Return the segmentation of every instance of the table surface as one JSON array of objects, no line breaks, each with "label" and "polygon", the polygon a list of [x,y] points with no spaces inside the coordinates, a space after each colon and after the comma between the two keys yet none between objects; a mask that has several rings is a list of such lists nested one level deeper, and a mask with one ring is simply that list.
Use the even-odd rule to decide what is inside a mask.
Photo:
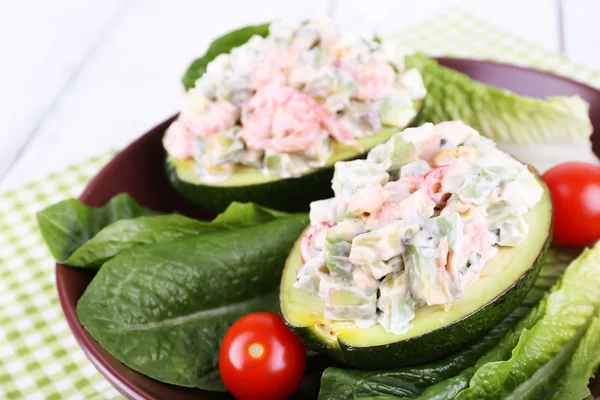
[{"label": "table surface", "polygon": [[122,147],[154,125],[177,111],[181,88],[179,78],[191,60],[202,53],[213,38],[236,27],[278,18],[306,18],[319,15],[329,15],[342,27],[368,35],[376,32],[383,36],[397,32],[458,8],[502,29],[546,49],[564,54],[582,65],[600,69],[600,54],[595,46],[600,40],[600,30],[595,19],[600,15],[600,0],[514,0],[492,1],[468,0],[305,0],[301,1],[255,0],[251,2],[236,0],[209,1],[205,0],[0,0],[0,124],[0,192],[4,192],[105,151]]}]

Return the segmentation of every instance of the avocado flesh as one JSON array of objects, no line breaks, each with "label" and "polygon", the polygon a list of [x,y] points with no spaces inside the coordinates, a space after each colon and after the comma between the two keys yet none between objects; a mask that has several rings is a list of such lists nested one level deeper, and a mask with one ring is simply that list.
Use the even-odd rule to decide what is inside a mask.
[{"label": "avocado flesh", "polygon": [[297,270],[301,265],[299,241],[294,247],[287,261],[281,284],[280,304],[283,317],[289,327],[297,332],[312,349],[326,353],[344,364],[364,368],[388,368],[430,361],[450,353],[474,341],[506,317],[522,300],[531,287],[538,273],[549,244],[552,221],[552,205],[547,189],[538,204],[523,216],[529,227],[529,232],[523,242],[516,247],[501,247],[495,257],[486,263],[478,280],[466,289],[462,297],[456,300],[448,311],[444,311],[442,306],[425,306],[416,309],[411,328],[406,334],[396,335],[386,332],[379,324],[367,329],[349,328],[342,322],[325,321],[323,317],[324,301],[312,294],[293,287]]}]

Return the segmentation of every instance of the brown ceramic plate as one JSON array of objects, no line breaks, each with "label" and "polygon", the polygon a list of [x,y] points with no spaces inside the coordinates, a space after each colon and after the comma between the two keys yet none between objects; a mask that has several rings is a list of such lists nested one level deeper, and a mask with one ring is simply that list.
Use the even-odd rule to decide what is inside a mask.
[{"label": "brown ceramic plate", "polygon": [[[173,118],[171,118],[152,129],[116,156],[91,182],[80,197],[81,201],[92,206],[103,206],[112,196],[125,191],[145,206],[162,211],[180,210],[198,218],[210,218],[213,214],[196,208],[178,196],[169,186],[163,168],[165,155],[161,143],[162,134]],[[75,311],[76,303],[95,274],[89,271],[56,265],[56,276],[59,299],[69,325],[77,341],[93,364],[122,394],[131,399],[196,399],[211,399],[230,398],[228,394],[208,392],[189,388],[178,387],[158,382],[130,369],[115,359],[90,337],[79,323]],[[448,58],[441,58],[439,63],[464,73],[476,80],[511,90],[519,94],[537,97],[556,95],[579,95],[591,104],[591,117],[595,130],[593,137],[593,146],[595,153],[600,155],[600,91],[580,83],[543,72],[490,62]],[[316,398],[321,370],[326,366],[326,360],[313,356],[309,362],[307,375],[295,398]],[[592,384],[595,396],[600,396],[600,379]]]}]

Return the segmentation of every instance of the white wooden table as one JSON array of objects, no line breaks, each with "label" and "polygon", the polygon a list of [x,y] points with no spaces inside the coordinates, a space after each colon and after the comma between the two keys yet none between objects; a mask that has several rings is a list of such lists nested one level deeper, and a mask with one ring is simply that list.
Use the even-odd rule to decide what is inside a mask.
[{"label": "white wooden table", "polygon": [[344,28],[367,34],[374,32],[384,35],[396,32],[458,7],[490,23],[547,49],[565,54],[583,65],[600,69],[600,52],[596,49],[600,39],[600,29],[597,17],[600,13],[600,0],[331,0],[87,0],[0,0],[0,192],[14,188],[97,154],[124,146],[156,123],[176,112],[179,106],[180,76],[192,59],[201,54],[214,37],[242,25],[261,22],[279,17],[304,18],[320,15],[330,15]]}]

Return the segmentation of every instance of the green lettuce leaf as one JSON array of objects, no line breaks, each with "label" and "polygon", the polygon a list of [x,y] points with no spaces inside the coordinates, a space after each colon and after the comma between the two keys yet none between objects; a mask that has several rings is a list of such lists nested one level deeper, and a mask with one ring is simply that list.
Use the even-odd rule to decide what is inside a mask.
[{"label": "green lettuce leaf", "polygon": [[599,311],[590,323],[590,327],[581,341],[558,382],[555,389],[547,399],[551,400],[578,399],[583,399],[591,394],[587,384],[600,364],[600,313]]},{"label": "green lettuce leaf", "polygon": [[600,243],[592,249],[586,249],[567,269],[561,281],[548,295],[541,318],[532,327],[523,329],[517,345],[513,350],[510,358],[503,361],[489,361],[479,365],[467,388],[459,393],[455,400],[482,399],[525,399],[548,398],[555,388],[554,384],[561,376],[587,331],[600,307]]},{"label": "green lettuce leaf", "polygon": [[468,76],[454,70],[441,66],[435,61],[420,54],[415,54],[406,57],[406,66],[418,69],[421,73],[428,92],[416,125],[426,122],[437,123],[450,120],[461,120],[489,138],[501,144],[522,145],[549,143],[559,144],[588,143],[593,129],[589,117],[589,105],[578,96],[562,97],[550,97],[544,100],[523,96],[519,96],[511,92],[471,80]]},{"label": "green lettuce leaf", "polygon": [[144,216],[158,215],[158,213],[142,207],[131,197],[127,194],[119,194],[111,199],[103,208],[92,208],[74,199],[68,199],[53,205],[36,214],[37,221],[43,238],[53,257],[60,262],[66,261],[76,250],[106,227],[116,221]]},{"label": "green lettuce leaf", "polygon": [[249,226],[270,221],[279,218],[289,217],[292,214],[268,208],[252,203],[248,203],[232,202],[225,211],[216,216],[211,223],[224,226],[228,226],[233,228],[238,227]]},{"label": "green lettuce leaf", "polygon": [[392,395],[404,398],[413,398],[422,394],[423,399],[452,399],[461,390],[467,387],[475,369],[472,368],[479,359],[478,366],[490,360],[507,359],[518,341],[521,329],[532,327],[539,319],[542,306],[537,307],[538,312],[530,312],[560,277],[567,266],[577,256],[574,250],[550,248],[545,263],[533,287],[523,302],[501,323],[476,344],[458,353],[436,362],[424,365],[390,370],[373,371],[363,370],[350,370],[331,367],[326,369],[323,374],[319,396],[320,400],[334,399],[345,400],[374,396]]},{"label": "green lettuce leaf", "polygon": [[181,215],[171,214],[120,220],[113,223],[103,229],[73,252],[68,258],[58,261],[66,265],[93,268],[99,268],[103,263],[125,250],[143,244],[170,241],[180,237],[195,236],[222,230],[220,226],[191,219]]},{"label": "green lettuce leaf", "polygon": [[221,340],[231,324],[245,314],[257,311],[276,311],[278,307],[278,289],[284,263],[295,241],[308,223],[307,214],[298,214],[233,230],[227,230],[196,237],[185,237],[168,242],[156,243],[136,247],[120,254],[103,265],[77,304],[77,314],[82,325],[99,344],[125,365],[150,377],[170,384],[219,391],[225,390],[218,373],[218,356]]},{"label": "green lettuce leaf", "polygon": [[244,27],[228,33],[214,40],[210,45],[205,54],[201,57],[193,61],[186,71],[182,78],[182,82],[186,91],[194,86],[197,79],[201,77],[206,71],[207,65],[220,54],[229,53],[233,48],[238,47],[246,43],[252,36],[257,35],[265,38],[269,33],[269,22],[264,24]]},{"label": "green lettuce leaf", "polygon": [[58,262],[72,266],[98,268],[105,262],[126,249],[145,244],[170,241],[183,237],[195,236],[262,223],[291,215],[278,211],[269,209],[250,203],[233,203],[222,213],[217,216],[212,222],[200,221],[177,214],[159,215],[140,206],[128,195],[123,194],[114,197],[104,208],[92,208],[72,199],[58,203],[38,213],[37,217],[41,233],[52,254]]}]

